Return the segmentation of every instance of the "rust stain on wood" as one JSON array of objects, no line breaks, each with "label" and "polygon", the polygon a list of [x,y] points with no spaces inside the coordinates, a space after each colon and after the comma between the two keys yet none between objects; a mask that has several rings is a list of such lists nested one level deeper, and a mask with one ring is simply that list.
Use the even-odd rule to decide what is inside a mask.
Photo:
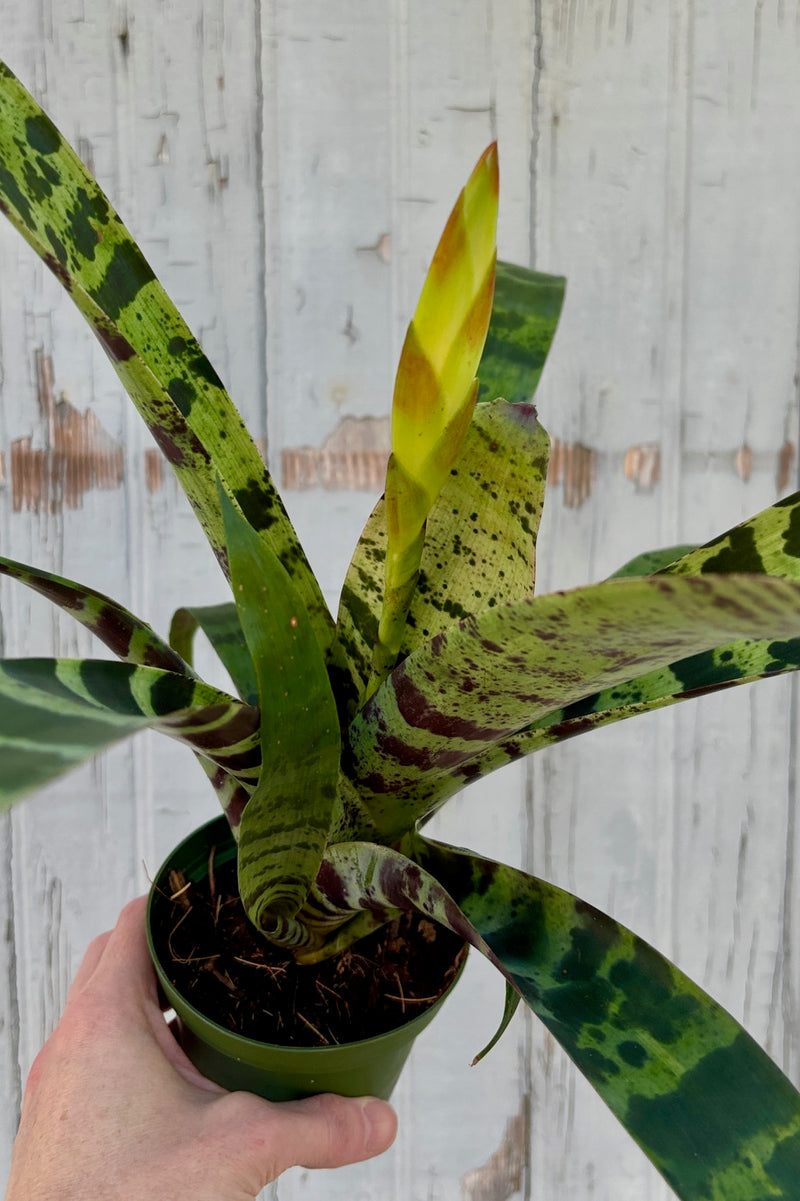
[{"label": "rust stain on wood", "polygon": [[390,418],[350,417],[344,418],[319,449],[305,446],[283,450],[281,458],[281,471],[282,485],[285,489],[299,490],[317,487],[334,490],[380,491],[384,485],[386,466],[390,451]]},{"label": "rust stain on wood", "polygon": [[625,453],[623,464],[625,478],[634,484],[637,491],[648,491],[653,489],[660,479],[660,447],[655,443],[644,443],[639,445],[631,446]]},{"label": "rust stain on wood", "polygon": [[382,232],[373,244],[355,247],[358,253],[371,253],[376,255],[381,262],[388,264],[391,260],[391,234],[388,232]]},{"label": "rust stain on wood", "polygon": [[749,481],[752,473],[753,463],[753,452],[747,443],[744,443],[737,452],[735,462],[736,471],[739,478],[745,482]]},{"label": "rust stain on wood", "polygon": [[795,455],[795,446],[791,441],[786,440],[780,449],[778,455],[777,477],[776,481],[778,493],[782,492],[789,486],[792,467]]},{"label": "rust stain on wood", "polygon": [[526,1095],[522,1097],[520,1111],[508,1121],[499,1149],[482,1165],[468,1172],[461,1179],[463,1201],[504,1201],[522,1190],[527,1170],[530,1141],[530,1098]]},{"label": "rust stain on wood", "polygon": [[72,509],[81,507],[84,494],[91,488],[110,489],[121,486],[124,476],[124,458],[121,446],[105,432],[95,414],[90,411],[80,414],[63,395],[57,399],[54,392],[52,360],[39,350],[36,356],[38,401],[43,428],[43,446],[35,447],[31,435],[14,440],[10,448],[10,472],[13,510],[58,513],[65,506]]},{"label": "rust stain on wood", "polygon": [[563,482],[564,503],[570,508],[579,508],[591,494],[593,486],[596,454],[594,450],[580,443],[565,443],[556,438],[552,443],[548,474],[548,481],[551,486],[557,486]]},{"label": "rust stain on wood", "polygon": [[164,461],[160,451],[153,448],[149,448],[144,451],[145,482],[148,492],[152,494],[159,491],[163,484],[163,471]]}]

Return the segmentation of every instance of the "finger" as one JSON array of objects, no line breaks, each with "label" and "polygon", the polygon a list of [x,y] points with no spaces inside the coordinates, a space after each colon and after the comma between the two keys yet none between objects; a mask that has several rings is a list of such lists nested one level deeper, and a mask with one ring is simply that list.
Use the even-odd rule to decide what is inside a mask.
[{"label": "finger", "polygon": [[68,994],[68,1001],[78,993],[86,986],[93,975],[101,959],[104,950],[112,933],[108,931],[95,938],[89,945],[74,978]]},{"label": "finger", "polygon": [[310,1168],[333,1168],[360,1161],[382,1153],[393,1144],[397,1129],[397,1115],[388,1103],[372,1098],[344,1098],[332,1095],[323,1095],[279,1106],[279,1111],[285,1127],[281,1141],[281,1152],[286,1160],[286,1167],[295,1165]]},{"label": "finger", "polygon": [[295,1128],[301,1131],[309,1104],[314,1101],[322,1111],[321,1116],[327,1138],[321,1130],[319,1141],[309,1147],[307,1141],[297,1148],[296,1162],[303,1167],[336,1167],[370,1158],[386,1151],[394,1142],[397,1131],[397,1116],[393,1108],[385,1102],[371,1097],[352,1099],[329,1095],[298,1103],[303,1110]]},{"label": "finger", "polygon": [[146,897],[140,897],[126,905],[121,912],[116,925],[103,949],[102,956],[96,967],[93,980],[99,986],[108,991],[109,997],[117,1002],[157,1004],[156,978],[146,941],[145,929]]},{"label": "finger", "polygon": [[[227,1100],[237,1110],[235,1138],[240,1157],[244,1148],[248,1149],[260,1188],[291,1166],[310,1168],[335,1168],[367,1159],[386,1151],[394,1140],[397,1128],[397,1115],[388,1103],[372,1098],[347,1098],[331,1095],[321,1095],[299,1101],[271,1104],[245,1094],[234,1094]],[[247,1112],[242,1122],[242,1110]]]},{"label": "finger", "polygon": [[133,1023],[146,1030],[156,1042],[168,1063],[194,1088],[216,1095],[225,1095],[227,1090],[208,1080],[193,1066],[165,1021],[158,995],[157,980],[147,945],[145,933],[146,898],[139,898],[122,909],[114,930],[96,940],[87,953],[88,962],[80,968],[82,987],[78,988],[78,977],[74,986],[74,1003],[79,1002],[79,994],[87,987],[101,996],[104,1009],[111,1020],[120,1021],[129,1032]]}]

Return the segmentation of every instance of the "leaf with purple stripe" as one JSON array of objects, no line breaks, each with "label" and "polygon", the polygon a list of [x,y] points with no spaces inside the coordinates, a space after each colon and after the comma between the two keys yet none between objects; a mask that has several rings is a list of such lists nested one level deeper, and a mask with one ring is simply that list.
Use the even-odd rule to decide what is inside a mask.
[{"label": "leaf with purple stripe", "polygon": [[57,659],[0,659],[0,808],[94,756],[100,749],[143,728],[154,728],[190,746],[197,753],[246,784],[255,783],[260,763],[257,710],[202,682],[164,669],[110,661]]},{"label": "leaf with purple stripe", "polygon": [[162,668],[168,671],[194,676],[187,662],[161,638],[151,627],[115,601],[101,593],[63,577],[0,556],[0,573],[29,587],[62,609],[84,626],[122,660],[127,662]]},{"label": "leaf with purple stripe", "polygon": [[668,667],[681,657],[707,653],[738,638],[792,640],[800,637],[800,582],[745,575],[705,576],[699,578],[662,576],[615,580],[502,606],[456,624],[406,658],[351,724],[347,772],[360,790],[387,842],[435,807],[438,788],[443,798],[452,794],[452,778],[470,762],[504,744],[532,724],[604,690],[623,688],[633,679]]}]

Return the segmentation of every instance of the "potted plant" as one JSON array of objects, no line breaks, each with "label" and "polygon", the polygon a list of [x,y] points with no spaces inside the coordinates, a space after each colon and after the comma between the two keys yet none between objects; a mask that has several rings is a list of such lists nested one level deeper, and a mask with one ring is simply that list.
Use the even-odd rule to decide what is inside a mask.
[{"label": "potted plant", "polygon": [[[425,836],[425,820],[468,782],[546,745],[665,704],[800,667],[800,579],[797,526],[800,495],[783,500],[704,546],[643,554],[607,581],[563,593],[534,596],[534,552],[546,478],[547,438],[529,401],[555,328],[564,282],[495,262],[496,148],[482,155],[447,223],[406,338],[398,370],[386,488],[356,546],[334,623],[256,447],[209,363],[100,189],[47,117],[7,69],[0,65],[0,206],[65,286],[100,340],[194,507],[232,589],[230,604],[178,610],[167,641],[109,598],[63,578],[2,558],[0,572],[50,597],[96,634],[121,661],[0,660],[1,805],[144,726],[160,730],[190,746],[220,799],[225,816],[169,859],[151,897],[151,938],[158,970],[184,1016],[186,1045],[207,1070],[227,1071],[204,1043],[194,1008],[176,993],[169,957],[215,964],[217,951],[196,956],[176,949],[180,927],[205,906],[217,927],[223,906],[247,916],[252,946],[283,948],[305,973],[356,954],[366,938],[420,938],[439,973],[436,994],[455,976],[462,942],[485,954],[507,980],[507,1002],[498,1037],[521,998],[537,1013],[681,1198],[792,1198],[800,1175],[800,1094],[735,1021],[666,959],[612,919],[548,882]],[[200,680],[192,665],[192,640],[202,626],[229,672],[235,691],[227,693]],[[283,968],[264,958],[255,990],[262,999]],[[235,867],[234,897],[224,899],[221,879]],[[416,936],[399,924],[417,914]],[[407,1011],[427,995],[408,994]]]}]

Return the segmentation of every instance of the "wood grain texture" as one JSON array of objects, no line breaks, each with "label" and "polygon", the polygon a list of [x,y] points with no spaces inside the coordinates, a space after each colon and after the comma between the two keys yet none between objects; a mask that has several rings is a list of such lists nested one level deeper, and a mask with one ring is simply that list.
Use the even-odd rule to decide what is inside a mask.
[{"label": "wood grain texture", "polygon": [[[291,0],[149,0],[138,6],[0,1],[3,54],[98,174],[280,471],[282,451],[335,445],[346,420],[385,418],[395,362],[429,257],[456,193],[487,141],[499,137],[501,168],[500,254],[569,277],[564,318],[538,395],[541,420],[565,448],[540,540],[540,589],[599,580],[644,547],[708,538],[796,485],[798,298],[800,271],[800,4],[790,0],[714,4],[709,0],[445,0],[441,3]],[[441,814],[441,835],[542,874],[606,909],[664,950],[746,1023],[796,1079],[800,1078],[800,903],[796,874],[796,684],[781,679],[612,728],[547,752],[474,787]],[[72,575],[116,596],[163,632],[176,605],[224,600],[224,583],[170,477],[153,474],[146,435],[76,313],[9,226],[0,227],[0,552]],[[547,1035],[523,1015],[478,1068],[466,1066],[500,1014],[503,988],[485,964],[470,962],[466,981],[418,1046],[397,1094],[402,1136],[383,1160],[335,1173],[290,1172],[265,1195],[281,1201],[328,1199],[663,1201],[669,1193]],[[123,746],[0,820],[0,1007],[0,1177],[5,1174],[21,1080],[58,1013],[81,953],[181,836],[215,810],[207,785],[181,749],[148,736]],[[122,486],[84,490],[80,502],[14,507],[10,452],[21,443],[52,457],[57,404],[91,420],[123,452]],[[312,488],[285,497],[331,605],[372,499],[368,492]],[[1,584],[3,653],[89,653],[88,637],[18,586]],[[43,355],[52,365],[49,402],[40,371]]]}]

